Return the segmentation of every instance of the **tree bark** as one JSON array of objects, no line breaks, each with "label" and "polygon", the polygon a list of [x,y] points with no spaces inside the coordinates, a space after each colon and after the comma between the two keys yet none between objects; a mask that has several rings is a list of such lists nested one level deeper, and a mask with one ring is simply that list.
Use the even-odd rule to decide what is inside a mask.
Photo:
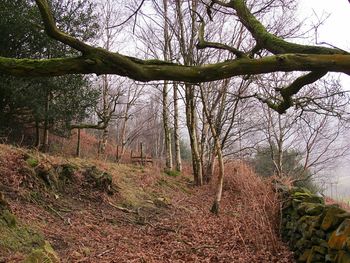
[{"label": "tree bark", "polygon": [[178,86],[176,83],[173,87],[173,92],[174,112],[174,137],[175,153],[176,171],[182,172],[182,166],[181,153],[180,146],[179,127],[179,118],[178,99]]},{"label": "tree bark", "polygon": [[105,128],[103,131],[99,144],[99,148],[98,152],[100,156],[101,155],[105,154],[107,145],[108,137],[109,136],[109,132],[108,128]]},{"label": "tree bark", "polygon": [[[166,169],[171,170],[173,169],[172,152],[171,133],[169,125],[169,116],[168,93],[168,82],[164,81],[163,85],[162,98],[162,107],[163,111],[162,111],[164,135],[165,147]],[[163,0],[164,14],[164,30],[163,32],[164,42],[163,57],[165,61],[169,61],[171,57],[171,46],[169,34],[168,23],[168,0]]]},{"label": "tree bark", "polygon": [[79,127],[77,130],[77,141],[76,156],[79,157],[80,157],[81,153],[81,130]]},{"label": "tree bark", "polygon": [[166,80],[181,81],[190,83],[207,82],[243,75],[255,75],[276,72],[307,71],[323,71],[344,73],[350,75],[350,55],[286,54],[269,56],[261,58],[255,59],[242,58],[218,63],[196,66],[188,66],[167,62],[151,60],[142,60],[121,55],[117,53],[111,53],[107,51],[93,50],[89,55],[73,58],[61,58],[37,60],[35,59],[20,59],[0,57],[0,73],[14,76],[35,77],[61,76],[71,74],[113,74],[128,77],[135,80],[145,82],[159,80]]},{"label": "tree bark", "polygon": [[222,196],[223,185],[224,177],[224,164],[223,159],[221,142],[214,125],[206,104],[206,100],[202,86],[200,86],[202,102],[203,106],[203,110],[206,116],[210,129],[211,132],[214,139],[215,146],[215,150],[218,158],[219,169],[219,173],[217,181],[216,189],[216,193],[214,201],[210,211],[218,216],[220,208],[220,203]]},{"label": "tree bark", "polygon": [[101,155],[105,154],[109,133],[108,130],[109,119],[110,112],[108,106],[109,106],[108,102],[109,86],[108,76],[103,74],[102,79],[102,119],[105,125],[101,136],[99,142],[98,154]]},{"label": "tree bark", "polygon": [[163,119],[163,123],[165,147],[166,167],[166,169],[171,170],[173,169],[172,156],[172,152],[171,133],[169,125],[169,124],[168,95],[168,85],[166,81],[165,80],[163,87],[162,95],[163,97],[162,104],[163,112],[162,110]]},{"label": "tree bark", "polygon": [[194,91],[193,86],[185,84],[186,102],[186,122],[189,134],[192,157],[192,164],[193,168],[194,180],[195,185],[199,186],[203,185],[202,167],[200,155],[198,139],[197,130],[197,122],[195,102]]},{"label": "tree bark", "polygon": [[44,152],[48,152],[49,148],[49,115],[48,117],[50,106],[50,93],[48,90],[45,103],[45,117],[43,130],[43,134],[42,151]]},{"label": "tree bark", "polygon": [[39,122],[37,119],[35,122],[35,148],[39,149],[40,147],[40,127]]},{"label": "tree bark", "polygon": [[128,105],[127,105],[125,110],[123,120],[121,132],[119,140],[121,143],[121,152],[119,156],[119,158],[120,160],[123,156],[125,152],[125,147],[127,142],[126,141],[126,133],[128,117],[128,107],[129,109]]}]

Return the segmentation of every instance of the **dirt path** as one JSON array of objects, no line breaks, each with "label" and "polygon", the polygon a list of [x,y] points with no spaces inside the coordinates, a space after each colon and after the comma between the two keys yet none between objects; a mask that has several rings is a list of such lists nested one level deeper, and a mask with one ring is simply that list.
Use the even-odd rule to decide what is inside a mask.
[{"label": "dirt path", "polygon": [[[8,163],[8,169],[2,173],[8,175],[0,181],[2,189],[6,193],[13,212],[21,221],[42,232],[64,262],[171,262],[293,262],[292,255],[280,240],[276,232],[278,225],[278,203],[275,195],[269,187],[244,167],[231,169],[239,172],[233,175],[228,175],[226,179],[220,216],[214,216],[209,211],[214,191],[211,185],[193,189],[187,185],[188,178],[173,178],[153,170],[135,169],[123,168],[127,174],[114,179],[121,184],[118,192],[112,196],[98,190],[87,187],[85,183],[77,181],[66,186],[65,191],[56,196],[47,189],[37,193],[39,188],[21,189],[16,185],[25,180],[28,188],[28,178],[22,178],[18,168],[22,165],[14,153],[13,164],[9,158],[3,160],[3,166]],[[127,197],[121,193],[131,191],[133,198],[145,198],[138,192],[147,192],[151,200],[143,200],[143,205],[130,207],[123,211],[115,207],[121,206]],[[18,262],[19,256],[8,256],[8,262]],[[126,180],[124,189],[121,181]],[[132,189],[125,188],[133,185]],[[120,167],[117,171],[121,174]]]},{"label": "dirt path", "polygon": [[80,198],[61,201],[55,205],[55,211],[61,210],[70,212],[58,212],[62,217],[34,205],[18,206],[14,212],[21,218],[32,225],[36,225],[45,235],[59,254],[63,262],[293,262],[290,252],[284,245],[278,241],[273,250],[272,244],[258,244],[257,237],[261,233],[246,228],[250,227],[234,204],[241,204],[239,195],[226,191],[221,215],[217,217],[209,214],[210,201],[212,197],[212,189],[205,187],[199,190],[193,190],[193,194],[184,196],[182,194],[174,195],[171,206],[154,210],[146,210],[140,209],[137,214],[121,212],[98,198],[86,200]]}]

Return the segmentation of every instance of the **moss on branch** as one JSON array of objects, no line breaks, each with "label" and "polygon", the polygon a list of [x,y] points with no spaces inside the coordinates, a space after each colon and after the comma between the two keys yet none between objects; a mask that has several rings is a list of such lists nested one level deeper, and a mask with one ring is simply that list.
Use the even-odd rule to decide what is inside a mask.
[{"label": "moss on branch", "polygon": [[[279,55],[266,57],[258,59],[250,59],[246,57],[239,51],[219,43],[206,42],[203,35],[199,35],[205,47],[213,47],[228,50],[243,58],[224,62],[199,66],[187,66],[156,60],[144,60],[110,52],[101,48],[95,48],[61,31],[57,28],[47,0],[35,0],[40,11],[47,34],[53,38],[81,52],[83,56],[72,58],[61,58],[37,60],[33,59],[17,59],[0,57],[0,74],[7,74],[17,76],[39,77],[46,76],[57,76],[69,74],[113,74],[128,77],[135,80],[144,82],[156,80],[166,80],[181,81],[193,83],[213,81],[240,75],[252,75],[283,71],[328,71],[350,73],[350,54],[336,49],[301,45],[290,43],[269,33],[266,29],[251,13],[243,0],[230,1],[223,5],[235,9],[239,18],[252,34],[257,41],[259,46]],[[216,3],[223,4],[219,1],[214,1]],[[288,52],[292,54],[280,54]]]},{"label": "moss on branch", "polygon": [[246,4],[244,0],[234,0],[229,3],[224,5],[232,8],[236,11],[237,15],[242,23],[250,32],[260,47],[262,47],[275,54],[292,53],[319,54],[350,54],[347,52],[339,49],[316,46],[304,45],[297,44],[286,41],[281,38],[274,35],[268,32],[265,26],[251,13]]},{"label": "moss on branch", "polygon": [[293,98],[293,96],[299,92],[303,87],[309,84],[311,84],[315,82],[328,73],[325,71],[314,71],[316,72],[311,72],[298,78],[294,81],[288,86],[284,88],[280,89],[280,92],[282,99],[277,102],[257,96],[257,97],[260,101],[264,103],[270,108],[283,115],[286,111],[288,109],[294,105]]},{"label": "moss on branch", "polygon": [[199,66],[186,66],[174,64],[160,64],[157,60],[154,64],[150,61],[139,63],[119,54],[107,52],[102,53],[96,52],[91,56],[87,56],[72,58],[62,58],[38,60],[34,59],[17,59],[0,57],[0,73],[5,74],[28,77],[55,76],[70,74],[114,74],[127,77],[144,82],[158,80],[168,80],[189,82],[193,83],[213,81],[241,75],[254,75],[274,72],[307,71],[325,71],[350,73],[350,55],[288,54],[264,57],[259,59],[252,59],[244,58],[218,63]]}]

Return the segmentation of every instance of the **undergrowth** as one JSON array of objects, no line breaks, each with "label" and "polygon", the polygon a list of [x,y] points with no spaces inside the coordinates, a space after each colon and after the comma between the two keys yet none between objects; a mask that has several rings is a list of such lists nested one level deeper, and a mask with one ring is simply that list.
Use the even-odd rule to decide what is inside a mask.
[{"label": "undergrowth", "polygon": [[[217,217],[208,212],[214,196],[215,180],[212,184],[201,187],[193,187],[193,183],[187,173],[166,173],[160,167],[128,165],[96,159],[66,158],[0,145],[0,191],[4,193],[16,215],[24,224],[16,223],[12,230],[8,227],[5,232],[15,240],[19,238],[25,240],[21,243],[29,249],[23,250],[8,238],[3,239],[7,246],[0,242],[0,253],[6,250],[7,255],[11,252],[34,250],[33,259],[42,249],[44,239],[49,241],[65,262],[111,262],[117,258],[121,262],[163,262],[166,257],[171,262],[288,262],[289,253],[280,241],[278,235],[279,201],[269,182],[257,177],[248,166],[240,162],[227,163],[222,203],[222,213]],[[276,255],[282,254],[286,260],[282,261]],[[45,255],[52,254],[49,248]],[[7,224],[12,220],[2,221]],[[36,227],[26,226],[30,223]],[[29,236],[35,239],[30,241]]]}]

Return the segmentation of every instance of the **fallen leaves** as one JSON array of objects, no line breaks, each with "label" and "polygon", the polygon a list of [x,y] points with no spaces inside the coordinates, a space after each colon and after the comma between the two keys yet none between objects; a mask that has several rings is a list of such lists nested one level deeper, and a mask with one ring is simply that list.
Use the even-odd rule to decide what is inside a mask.
[{"label": "fallen leaves", "polygon": [[[147,178],[147,187],[139,176],[131,180],[156,196],[163,196],[165,191],[171,198],[171,205],[157,206],[148,202],[149,207],[127,208],[119,205],[117,196],[110,197],[101,192],[90,192],[86,189],[71,188],[60,194],[60,198],[46,197],[46,206],[39,202],[30,202],[11,195],[9,202],[15,214],[23,221],[40,229],[58,253],[63,262],[109,262],[145,262],[149,263],[204,262],[228,262],[232,263],[247,262],[293,262],[292,254],[280,240],[278,232],[278,213],[279,203],[277,197],[265,182],[257,177],[245,165],[227,164],[236,166],[238,172],[233,175],[227,174],[220,215],[215,216],[209,212],[214,195],[212,184],[199,188],[187,188],[185,192],[175,188],[166,188],[158,183],[161,176],[166,176],[159,173]],[[4,179],[0,182],[8,187],[18,187],[16,180],[16,173],[7,168],[11,180]],[[173,180],[188,180],[183,178],[177,178]],[[12,155],[13,163],[18,163]],[[65,220],[69,217],[69,225]],[[68,187],[74,187],[73,183]]]}]

